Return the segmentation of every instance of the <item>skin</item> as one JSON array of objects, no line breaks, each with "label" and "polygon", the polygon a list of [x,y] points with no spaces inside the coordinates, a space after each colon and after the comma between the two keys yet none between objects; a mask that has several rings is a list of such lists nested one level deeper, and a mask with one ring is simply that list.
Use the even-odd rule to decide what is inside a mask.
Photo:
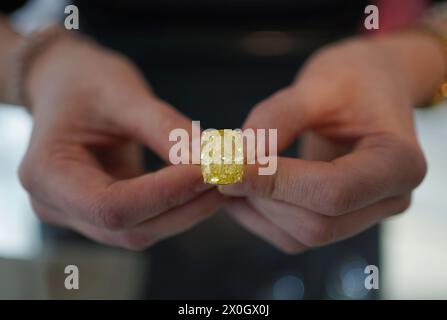
[{"label": "skin", "polygon": [[[229,201],[227,206],[233,217],[251,231],[288,253],[296,253],[312,247],[324,245],[355,235],[385,218],[404,211],[410,205],[411,191],[420,184],[426,172],[426,164],[415,134],[413,119],[413,106],[427,97],[441,80],[445,67],[441,50],[431,40],[419,33],[406,33],[366,39],[356,38],[323,49],[311,58],[291,86],[275,94],[255,107],[246,120],[244,128],[278,128],[278,151],[284,150],[298,137],[303,137],[302,158],[298,159],[279,157],[277,173],[269,176],[258,175],[257,166],[247,166],[243,183],[218,187],[222,193],[236,198]],[[426,62],[430,53],[433,64]]]},{"label": "skin", "polygon": [[169,148],[168,133],[175,128],[191,129],[190,120],[153,94],[135,67],[124,57],[98,46],[73,38],[63,38],[50,46],[46,52],[38,57],[28,75],[26,83],[26,92],[31,102],[30,107],[34,120],[31,142],[19,170],[20,180],[30,195],[32,205],[39,218],[48,223],[71,228],[97,241],[136,250],[143,249],[160,240],[185,230],[212,214],[222,202],[223,196],[214,188],[203,183],[200,167],[187,165],[167,166],[157,172],[143,173],[140,144],[146,146],[168,162]]},{"label": "skin", "polygon": [[[220,206],[225,205],[232,216],[251,231],[288,253],[294,253],[352,236],[383,219],[406,209],[409,204],[411,192],[422,180],[426,171],[426,164],[415,135],[412,107],[430,94],[442,80],[447,68],[441,48],[431,37],[415,32],[372,38],[356,38],[327,47],[314,54],[292,84],[254,107],[244,125],[248,128],[278,128],[279,150],[284,149],[300,136],[304,139],[301,159],[279,157],[277,173],[272,176],[258,176],[256,166],[247,166],[244,183],[214,189],[203,185],[199,166],[190,165],[168,166],[156,172],[143,173],[139,145],[146,146],[167,161],[170,145],[167,138],[170,130],[176,128],[190,129],[190,120],[154,94],[133,65],[124,57],[101,47],[73,38],[61,38],[38,56],[26,78],[25,87],[34,121],[32,137],[19,171],[20,180],[28,192],[37,215],[46,222],[73,229],[99,242],[132,249],[143,249],[160,240],[183,231],[210,216]],[[0,38],[7,39],[0,49],[1,101],[10,101],[10,94],[5,84],[11,76],[9,60],[20,37],[2,22],[0,26]]]}]

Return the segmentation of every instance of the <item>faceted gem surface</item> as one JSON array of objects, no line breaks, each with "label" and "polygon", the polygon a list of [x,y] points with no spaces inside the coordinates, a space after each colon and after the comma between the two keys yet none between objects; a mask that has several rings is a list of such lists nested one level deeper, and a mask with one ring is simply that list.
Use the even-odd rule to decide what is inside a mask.
[{"label": "faceted gem surface", "polygon": [[223,184],[230,184],[242,181],[244,160],[242,131],[238,130],[225,129],[221,130],[211,129],[203,131],[201,138],[201,164],[202,174],[205,182],[218,185]]}]

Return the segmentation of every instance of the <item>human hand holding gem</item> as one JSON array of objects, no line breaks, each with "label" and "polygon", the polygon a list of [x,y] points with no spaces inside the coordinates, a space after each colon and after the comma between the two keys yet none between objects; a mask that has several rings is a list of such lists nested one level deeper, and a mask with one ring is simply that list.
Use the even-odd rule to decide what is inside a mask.
[{"label": "human hand holding gem", "polygon": [[350,40],[323,49],[310,59],[291,86],[284,89],[259,104],[253,109],[245,123],[244,128],[278,128],[278,150],[283,150],[299,137],[304,137],[300,158],[278,157],[278,169],[274,175],[259,175],[256,166],[246,166],[243,183],[218,187],[222,193],[233,197],[227,204],[230,214],[249,230],[287,252],[296,253],[311,247],[327,244],[356,234],[385,218],[403,211],[409,206],[412,191],[422,180],[426,171],[426,164],[417,140],[413,120],[413,106],[431,94],[440,82],[445,71],[445,64],[441,49],[435,41],[424,35],[407,33],[402,35]]},{"label": "human hand holding gem", "polygon": [[215,190],[211,190],[203,183],[200,168],[192,165],[167,166],[155,172],[145,173],[142,169],[142,156],[139,144],[146,146],[168,162],[169,145],[168,138],[169,132],[174,128],[190,129],[191,122],[171,106],[154,95],[135,67],[125,58],[104,48],[70,37],[63,37],[54,43],[36,58],[27,78],[27,91],[34,123],[31,141],[20,168],[20,179],[30,195],[33,208],[39,217],[46,222],[74,229],[90,238],[104,243],[132,249],[143,249],[162,239],[185,230],[212,214],[221,203],[223,197]]}]

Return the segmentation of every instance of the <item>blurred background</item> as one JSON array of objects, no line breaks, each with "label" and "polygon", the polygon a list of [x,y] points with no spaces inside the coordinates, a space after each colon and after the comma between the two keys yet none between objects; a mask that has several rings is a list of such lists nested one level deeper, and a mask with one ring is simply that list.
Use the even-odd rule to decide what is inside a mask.
[{"label": "blurred background", "polygon": [[[148,279],[153,262],[144,253],[136,253],[63,237],[56,241],[47,235],[47,231],[36,219],[30,207],[26,193],[20,185],[16,173],[30,136],[32,123],[31,118],[22,108],[0,104],[0,299],[23,298],[27,299],[64,298],[96,298],[111,299],[124,298],[129,299],[147,297],[147,284],[156,279]],[[325,269],[323,297],[331,299],[359,299],[375,297],[383,299],[447,299],[447,231],[447,201],[445,197],[447,174],[445,167],[447,159],[447,148],[445,144],[447,137],[447,105],[435,109],[415,111],[419,137],[427,158],[429,169],[427,177],[414,194],[412,206],[406,213],[385,221],[380,228],[379,264],[380,270],[380,289],[372,294],[364,289],[364,267],[370,262],[360,254],[334,254],[333,263],[305,267]],[[298,267],[290,267],[261,285],[257,297],[273,299],[302,299],[311,297],[312,279],[302,276],[305,268],[301,270],[298,263]],[[13,18],[17,27],[24,31],[31,30],[43,22],[47,23],[58,20],[57,12],[63,12],[64,2],[56,0],[32,1],[22,10],[14,14]],[[280,55],[289,50],[293,42],[279,33],[264,32],[260,38],[275,38],[275,52],[258,41],[258,36],[247,38],[245,46],[261,55]],[[68,291],[63,288],[64,269],[67,264],[76,264],[81,271],[81,291]],[[312,47],[319,44],[306,42],[300,45]]]}]

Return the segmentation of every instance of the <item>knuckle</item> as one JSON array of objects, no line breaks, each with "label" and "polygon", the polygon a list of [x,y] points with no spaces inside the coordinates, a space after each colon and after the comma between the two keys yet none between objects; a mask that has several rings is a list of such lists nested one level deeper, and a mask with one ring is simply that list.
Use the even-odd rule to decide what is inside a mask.
[{"label": "knuckle", "polygon": [[334,241],[336,232],[335,225],[331,218],[326,217],[322,217],[316,220],[306,228],[303,228],[301,236],[301,240],[305,245],[313,247],[316,246],[320,246]]},{"label": "knuckle", "polygon": [[36,203],[38,202],[34,201],[35,200],[31,201],[31,206],[34,212],[39,220],[45,223],[52,223],[53,221],[52,217],[49,211],[47,210],[42,206]]},{"label": "knuckle", "polygon": [[399,167],[400,176],[399,181],[402,187],[407,191],[416,188],[423,180],[427,172],[427,163],[424,155],[419,145],[413,140],[409,141],[400,139],[395,142],[395,148],[394,159],[395,165]]},{"label": "knuckle", "polygon": [[124,217],[122,212],[113,206],[107,201],[101,197],[99,197],[93,201],[89,209],[91,217],[95,224],[108,230],[115,231],[120,231],[126,227]]},{"label": "knuckle", "polygon": [[108,212],[103,212],[102,219],[103,222],[105,227],[110,230],[117,231],[124,229],[125,227],[123,216],[121,212],[109,208]]},{"label": "knuckle", "polygon": [[18,171],[18,177],[20,182],[23,187],[27,192],[31,193],[33,189],[33,182],[32,175],[30,171],[30,167],[27,160],[23,160],[20,165]]},{"label": "knuckle", "polygon": [[403,198],[398,200],[396,204],[395,213],[396,214],[400,214],[405,212],[411,205],[411,196],[407,196],[409,197],[403,197]]},{"label": "knuckle", "polygon": [[280,251],[284,254],[289,255],[294,255],[300,253],[305,250],[305,248],[302,244],[296,243],[291,243],[289,244],[285,244],[281,245],[278,247]]},{"label": "knuckle", "polygon": [[356,192],[352,190],[344,183],[333,183],[327,184],[326,188],[322,189],[319,200],[317,204],[317,208],[319,212],[325,215],[332,216],[337,216],[342,214],[352,209],[355,200],[355,196]]},{"label": "knuckle", "polygon": [[128,232],[126,233],[125,233],[122,239],[121,244],[124,248],[134,251],[142,251],[146,249],[155,243],[155,239],[149,234],[143,234],[136,232]]},{"label": "knuckle", "polygon": [[412,172],[413,172],[411,184],[415,187],[419,185],[423,180],[426,175],[427,171],[427,163],[424,155],[420,148],[416,146],[412,146],[408,152],[409,158],[411,161],[413,169]]},{"label": "knuckle", "polygon": [[43,210],[34,208],[35,209],[33,209],[35,213],[39,220],[45,223],[51,223],[51,221],[47,212]]}]

